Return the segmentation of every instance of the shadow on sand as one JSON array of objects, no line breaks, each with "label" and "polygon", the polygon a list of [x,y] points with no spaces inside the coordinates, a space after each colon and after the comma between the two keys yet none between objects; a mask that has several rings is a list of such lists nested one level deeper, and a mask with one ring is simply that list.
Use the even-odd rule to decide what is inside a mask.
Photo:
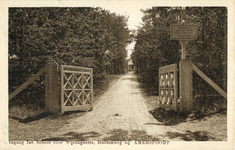
[{"label": "shadow on sand", "polygon": [[107,141],[145,141],[159,141],[160,139],[151,135],[148,135],[145,131],[139,130],[135,130],[129,131],[120,129],[116,129],[106,133],[109,135],[103,138],[100,137],[102,135],[102,134],[95,132],[79,133],[73,132],[69,132],[58,137],[47,138],[42,140],[43,141],[81,141],[88,141],[89,139],[90,138],[99,137],[101,138],[98,140]]},{"label": "shadow on sand", "polygon": [[76,141],[74,140],[79,141],[86,141],[88,138],[93,137],[98,137],[102,135],[96,132],[79,133],[73,132],[69,132],[65,134],[62,135],[64,136],[49,138],[44,139],[41,141]]},{"label": "shadow on sand", "polygon": [[186,131],[186,133],[171,132],[167,132],[166,135],[166,137],[171,138],[169,139],[179,138],[186,141],[207,141],[209,138],[207,134],[207,132],[201,131],[192,132],[190,131]]}]

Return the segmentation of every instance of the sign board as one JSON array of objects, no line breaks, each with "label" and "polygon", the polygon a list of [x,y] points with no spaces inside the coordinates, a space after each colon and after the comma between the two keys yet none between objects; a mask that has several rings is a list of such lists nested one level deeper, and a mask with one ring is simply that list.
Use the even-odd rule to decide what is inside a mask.
[{"label": "sign board", "polygon": [[171,39],[174,40],[193,40],[197,38],[197,25],[193,25],[189,24],[190,25],[185,24],[181,25],[177,24],[172,24],[170,30],[171,28]]}]

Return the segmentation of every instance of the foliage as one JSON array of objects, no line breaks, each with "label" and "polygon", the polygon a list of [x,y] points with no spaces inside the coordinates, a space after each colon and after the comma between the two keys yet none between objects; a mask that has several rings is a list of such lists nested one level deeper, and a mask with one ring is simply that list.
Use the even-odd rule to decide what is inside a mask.
[{"label": "foliage", "polygon": [[[179,62],[180,58],[180,51],[179,53],[180,46],[178,41],[170,40],[170,25],[177,22],[179,20],[175,20],[177,13],[179,13],[178,9],[169,8],[165,7],[157,7],[152,9],[142,10],[144,14],[143,21],[143,27],[139,28],[135,37],[136,39],[136,44],[134,48],[134,52],[132,55],[133,62],[137,67],[137,73],[141,72],[145,75],[142,80],[147,86],[149,92],[157,94],[158,80],[158,69],[159,67]],[[171,12],[166,10],[171,9]]]},{"label": "foliage", "polygon": [[[175,63],[179,63],[180,60],[181,48],[179,41],[170,39],[170,24],[181,24],[184,19],[185,24],[196,24],[198,27],[198,39],[190,41],[186,48],[186,58],[191,59],[193,63],[218,85],[222,88],[226,90],[227,82],[226,68],[227,56],[227,8],[223,7],[188,7],[184,8],[180,7],[154,7],[150,9],[142,10],[144,14],[143,21],[143,26],[138,28],[135,35],[136,44],[132,56],[131,56],[134,63],[137,67],[137,72],[142,74],[142,81],[145,85],[145,88],[153,94],[158,94],[158,71],[159,67]],[[207,84],[198,76],[194,73],[194,96],[199,95],[203,97],[209,94],[219,94]],[[208,107],[213,101],[207,99]]]},{"label": "foliage", "polygon": [[[106,66],[110,66],[111,62],[116,59],[125,60],[126,54],[125,46],[129,43],[129,30],[127,27],[127,17],[118,15],[105,10],[101,8],[54,8],[44,7],[42,8],[9,8],[9,94],[13,91],[41,69],[45,66],[46,61],[49,57],[55,60],[60,65],[73,65],[77,66],[90,67],[94,69],[94,83],[96,84],[104,75]],[[43,98],[44,86],[43,87],[44,77],[42,76],[24,91],[32,92],[36,90],[38,94],[34,93],[36,99],[40,94]],[[27,99],[27,92],[21,92],[21,100],[22,96]]]}]

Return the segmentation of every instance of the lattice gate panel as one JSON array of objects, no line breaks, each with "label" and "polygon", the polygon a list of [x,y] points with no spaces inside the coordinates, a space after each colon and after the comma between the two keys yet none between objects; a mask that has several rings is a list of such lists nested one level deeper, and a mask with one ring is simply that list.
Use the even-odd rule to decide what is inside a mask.
[{"label": "lattice gate panel", "polygon": [[178,101],[177,103],[178,95],[178,79],[177,68],[177,64],[174,64],[170,65],[162,67],[159,68],[159,100],[158,102],[160,107],[172,110],[177,111],[178,107]]},{"label": "lattice gate panel", "polygon": [[61,112],[64,113],[64,111],[75,111],[79,110],[82,111],[86,111],[92,109],[93,109],[93,72],[92,68],[77,67],[73,66],[69,66],[61,65]]}]

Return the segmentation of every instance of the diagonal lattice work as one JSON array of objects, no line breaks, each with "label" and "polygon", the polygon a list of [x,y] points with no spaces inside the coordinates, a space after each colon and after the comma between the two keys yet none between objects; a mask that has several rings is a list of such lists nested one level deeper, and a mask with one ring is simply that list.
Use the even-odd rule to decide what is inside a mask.
[{"label": "diagonal lattice work", "polygon": [[177,64],[173,64],[171,65],[170,65],[162,67],[159,68],[159,100],[158,102],[160,107],[177,111],[178,107],[178,101],[177,103],[178,95],[178,79],[177,68]]},{"label": "diagonal lattice work", "polygon": [[79,110],[86,111],[93,108],[93,72],[92,68],[77,67],[73,66],[69,66],[61,65],[61,112],[68,111],[74,111]]}]

